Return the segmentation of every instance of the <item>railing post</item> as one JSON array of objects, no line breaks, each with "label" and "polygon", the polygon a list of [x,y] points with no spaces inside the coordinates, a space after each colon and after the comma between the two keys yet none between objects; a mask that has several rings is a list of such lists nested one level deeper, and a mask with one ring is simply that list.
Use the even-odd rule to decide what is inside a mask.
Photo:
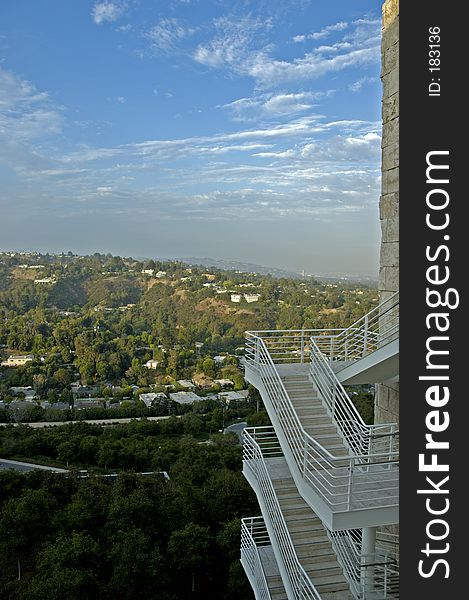
[{"label": "railing post", "polygon": [[363,349],[362,356],[366,356],[367,352],[368,336],[368,314],[366,314],[364,320],[364,339],[363,343],[364,343]]},{"label": "railing post", "polygon": [[336,392],[337,386],[335,378],[331,381],[331,407],[332,417],[335,418],[335,412],[336,396]]},{"label": "railing post", "polygon": [[301,363],[304,363],[304,330],[301,330],[301,351],[300,353]]},{"label": "railing post", "polygon": [[255,364],[258,369],[260,365],[260,338],[258,337],[256,337],[255,346]]},{"label": "railing post", "polygon": [[306,432],[304,432],[303,437],[304,437],[303,448],[303,477],[306,481],[306,476],[307,458],[306,460],[307,452],[307,437]]},{"label": "railing post", "polygon": [[349,472],[348,484],[347,501],[347,511],[349,511],[351,507],[351,497],[352,483],[353,475],[354,465],[353,461],[350,461]]}]

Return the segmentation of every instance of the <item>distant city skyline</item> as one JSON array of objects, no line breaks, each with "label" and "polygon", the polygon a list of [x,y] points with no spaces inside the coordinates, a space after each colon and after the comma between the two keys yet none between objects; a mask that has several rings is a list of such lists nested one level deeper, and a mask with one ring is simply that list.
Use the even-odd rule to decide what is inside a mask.
[{"label": "distant city skyline", "polygon": [[315,274],[334,273],[377,276],[379,257],[379,218],[381,117],[380,48],[381,4],[371,0],[316,2],[309,0],[247,0],[239,4],[223,0],[170,0],[152,3],[134,0],[64,2],[60,0],[5,0],[0,6],[0,207],[2,218],[0,249],[88,254],[98,251],[123,256],[173,258],[186,256],[220,258]]}]

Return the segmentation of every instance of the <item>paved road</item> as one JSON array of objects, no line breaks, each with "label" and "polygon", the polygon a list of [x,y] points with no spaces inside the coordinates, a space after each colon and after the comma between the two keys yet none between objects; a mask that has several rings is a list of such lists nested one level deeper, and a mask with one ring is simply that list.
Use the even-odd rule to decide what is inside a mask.
[{"label": "paved road", "polygon": [[[73,421],[73,423],[85,423],[100,425],[109,425],[130,423],[132,421],[145,419],[149,421],[155,421],[168,419],[171,416],[151,416],[147,417],[120,418],[79,420]],[[48,422],[39,422],[23,423],[21,424],[33,428],[39,428],[61,426],[72,423],[71,421],[52,421]],[[6,426],[10,424],[18,427],[18,423],[0,423],[0,426]],[[178,418],[182,415],[175,415]]]},{"label": "paved road", "polygon": [[50,471],[58,473],[67,473],[68,471],[64,469],[42,465],[40,465],[12,460],[4,459],[0,459],[0,470],[8,470],[12,469],[19,472],[29,472],[37,469]]},{"label": "paved road", "polygon": [[247,426],[247,422],[241,421],[231,425],[224,429],[224,433],[228,432],[232,432],[236,433],[241,443],[242,443],[243,429]]}]

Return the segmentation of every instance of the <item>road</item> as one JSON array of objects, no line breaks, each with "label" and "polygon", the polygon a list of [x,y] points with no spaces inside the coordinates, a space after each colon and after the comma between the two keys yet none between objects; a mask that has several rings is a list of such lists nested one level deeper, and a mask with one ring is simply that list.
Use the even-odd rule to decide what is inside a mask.
[{"label": "road", "polygon": [[247,426],[247,422],[241,421],[231,425],[224,429],[223,433],[230,432],[236,433],[240,441],[241,444],[242,442],[243,431],[246,426]]},{"label": "road", "polygon": [[12,469],[16,471],[24,473],[39,469],[59,473],[65,473],[69,472],[65,469],[40,465],[18,461],[5,459],[0,459],[0,470],[8,470]]},{"label": "road", "polygon": [[[40,428],[61,426],[73,423],[87,423],[99,425],[108,425],[125,424],[135,420],[140,420],[144,419],[150,421],[164,420],[170,418],[170,416],[151,416],[147,417],[118,418],[104,419],[94,419],[70,421],[56,421],[40,422],[22,423],[20,424],[34,428]],[[11,424],[18,427],[19,423],[0,423],[0,426],[12,425]],[[182,415],[175,415],[178,418]]]}]

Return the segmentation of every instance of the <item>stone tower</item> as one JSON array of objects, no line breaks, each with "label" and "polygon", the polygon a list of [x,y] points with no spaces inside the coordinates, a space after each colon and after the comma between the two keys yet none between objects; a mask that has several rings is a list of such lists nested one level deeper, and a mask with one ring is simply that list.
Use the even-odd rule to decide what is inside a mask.
[{"label": "stone tower", "polygon": [[[383,87],[382,108],[382,186],[380,202],[381,239],[379,285],[380,302],[382,302],[399,289],[399,0],[385,0],[382,9],[382,44],[381,75]],[[399,382],[388,381],[377,386],[375,401],[375,422],[399,422]]]}]

